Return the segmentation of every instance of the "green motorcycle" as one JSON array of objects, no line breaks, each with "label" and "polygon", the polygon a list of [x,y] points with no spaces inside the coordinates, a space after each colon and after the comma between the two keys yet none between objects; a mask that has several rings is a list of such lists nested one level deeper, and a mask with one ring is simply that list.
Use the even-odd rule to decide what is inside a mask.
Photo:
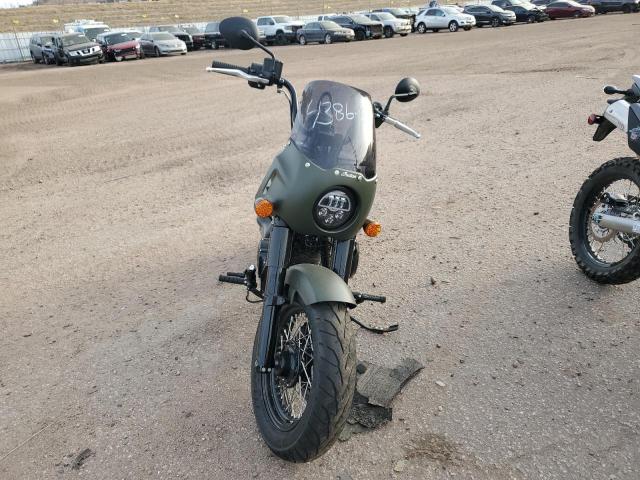
[{"label": "green motorcycle", "polygon": [[361,227],[368,236],[378,236],[381,226],[367,218],[377,189],[375,129],[386,122],[417,138],[420,134],[388,115],[392,100],[407,102],[419,97],[419,83],[410,77],[401,80],[386,106],[372,100],[366,92],[344,84],[330,81],[313,81],[304,89],[299,106],[295,88],[282,75],[283,64],[266,48],[259,43],[257,27],[250,19],[234,16],[220,23],[220,31],[231,47],[246,50],[257,47],[270,54],[263,62],[246,68],[214,61],[209,71],[238,77],[248,81],[250,87],[261,89],[274,85],[278,92],[288,94],[292,129],[289,142],[275,158],[256,194],[254,206],[261,234],[256,265],[249,266],[244,272],[221,275],[219,281],[246,286],[248,301],[251,294],[264,304],[254,343],[251,376],[252,403],[259,430],[270,449],[285,461],[308,462],[328,451],[346,422],[355,390],[356,374],[356,348],[349,310],[364,301],[385,302],[385,297],[353,292],[347,284],[358,268],[359,251],[356,236]]}]

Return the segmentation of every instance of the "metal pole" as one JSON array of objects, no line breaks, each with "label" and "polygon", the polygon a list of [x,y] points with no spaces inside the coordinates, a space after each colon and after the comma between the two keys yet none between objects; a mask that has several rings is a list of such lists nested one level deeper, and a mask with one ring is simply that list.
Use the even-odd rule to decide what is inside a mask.
[{"label": "metal pole", "polygon": [[17,33],[15,29],[15,25],[12,26],[14,35],[16,42],[17,47],[20,53],[20,58],[21,56],[22,61],[26,61],[25,60],[20,43],[18,38]]}]

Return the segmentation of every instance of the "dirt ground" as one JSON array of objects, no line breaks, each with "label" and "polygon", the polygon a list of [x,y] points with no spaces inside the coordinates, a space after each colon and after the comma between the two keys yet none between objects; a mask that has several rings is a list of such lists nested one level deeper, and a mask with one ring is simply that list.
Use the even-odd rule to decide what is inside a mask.
[{"label": "dirt ground", "polygon": [[[204,73],[212,58],[243,65],[262,58],[259,52],[205,51],[178,57],[78,68],[30,66],[0,68],[0,479],[119,479],[165,478],[356,479],[640,479],[640,283],[616,287],[597,286],[578,272],[568,246],[568,218],[574,195],[588,174],[606,160],[630,154],[619,132],[601,144],[593,143],[586,117],[605,108],[604,83],[628,87],[639,66],[640,15],[610,15],[591,19],[427,35],[342,45],[277,48],[288,78],[300,88],[312,79],[325,78],[351,83],[384,100],[403,75],[419,78],[424,94],[413,103],[393,106],[393,113],[424,134],[419,142],[388,126],[378,130],[379,189],[373,215],[385,229],[378,239],[361,238],[361,264],[353,288],[390,297],[387,305],[359,307],[359,317],[375,324],[401,323],[399,332],[381,337],[358,331],[359,358],[388,364],[410,355],[427,365],[394,402],[394,421],[377,431],[354,436],[311,464],[289,465],[272,456],[257,432],[249,399],[249,359],[260,306],[245,303],[241,289],[217,283],[217,274],[254,263],[258,234],[252,209],[253,195],[263,173],[288,136],[287,102],[273,91],[256,91],[240,80]],[[74,457],[87,448],[93,451],[78,470],[71,467]]]}]

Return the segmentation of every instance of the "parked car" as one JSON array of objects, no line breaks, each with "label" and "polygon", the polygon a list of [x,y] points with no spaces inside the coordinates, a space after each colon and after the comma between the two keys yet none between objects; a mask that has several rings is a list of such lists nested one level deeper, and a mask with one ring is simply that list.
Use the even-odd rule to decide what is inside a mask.
[{"label": "parked car", "polygon": [[594,7],[587,5],[582,5],[572,0],[565,0],[553,2],[547,5],[546,14],[553,20],[560,18],[574,18],[589,17],[594,15],[595,11]]},{"label": "parked car", "polygon": [[180,28],[185,32],[191,36],[193,44],[193,50],[198,50],[205,46],[205,38],[204,33],[194,26],[181,26]]},{"label": "parked car", "polygon": [[374,21],[363,15],[357,14],[353,14],[349,15],[338,15],[330,19],[342,27],[350,29],[354,31],[355,39],[359,40],[383,38],[383,27],[382,23]]},{"label": "parked car", "polygon": [[163,32],[172,34],[175,37],[184,42],[186,46],[188,51],[193,50],[194,44],[191,35],[179,28],[173,25],[162,25],[160,26],[153,26],[149,28],[149,33]]},{"label": "parked car", "polygon": [[266,16],[257,18],[256,23],[258,27],[264,31],[267,43],[275,43],[279,45],[283,45],[297,40],[296,31],[304,26],[304,22],[294,20],[287,16]]},{"label": "parked car", "polygon": [[76,21],[64,25],[64,31],[68,33],[82,33],[91,41],[95,41],[95,40],[99,34],[107,32],[111,30],[107,24],[93,20],[88,20],[85,19],[81,20],[74,20]]},{"label": "parked car", "polygon": [[411,33],[411,24],[409,20],[397,18],[390,13],[386,12],[371,12],[364,15],[371,20],[379,22],[383,24],[383,33],[386,38],[392,38],[396,33],[404,37]]},{"label": "parked car", "polygon": [[640,11],[640,0],[584,0],[578,3],[592,6],[597,14],[605,14],[609,12],[614,12],[619,11],[625,13],[637,12]]},{"label": "parked car", "polygon": [[318,22],[312,22],[308,23],[302,28],[297,31],[298,42],[302,45],[313,42],[317,42],[326,44],[330,44],[336,42],[349,42],[355,38],[354,30],[344,28],[332,21],[320,21]]},{"label": "parked car", "polygon": [[374,9],[373,12],[386,12],[391,14],[397,18],[402,19],[409,20],[413,32],[414,30],[413,24],[415,24],[415,20],[417,12],[414,12],[409,9],[401,8],[380,8],[378,9]]},{"label": "parked car", "polygon": [[45,44],[52,42],[52,34],[33,34],[30,40],[29,46],[31,59],[35,63],[45,62],[46,58],[43,54],[42,50]]},{"label": "parked car", "polygon": [[528,0],[493,0],[491,4],[497,6],[506,10],[506,7],[521,6],[527,8],[531,8],[535,6]]},{"label": "parked car", "polygon": [[142,58],[142,52],[140,46],[139,41],[135,39],[135,32],[108,32],[97,35],[96,41],[101,47],[106,60],[119,62],[126,59],[137,59]]},{"label": "parked car", "polygon": [[227,46],[227,42],[226,41],[220,32],[219,28],[220,22],[210,22],[205,26],[204,35],[204,43],[205,47],[209,48],[216,49]]},{"label": "parked car", "polygon": [[131,37],[138,42],[143,34],[142,32],[134,30],[127,30],[126,32],[131,35]]},{"label": "parked car", "polygon": [[416,18],[416,28],[419,33],[425,33],[429,30],[436,32],[443,29],[447,29],[452,32],[457,32],[461,27],[465,30],[470,30],[476,23],[475,17],[466,13],[462,13],[457,9],[447,6],[433,8],[429,8],[419,13]]},{"label": "parked car", "polygon": [[535,5],[526,4],[522,5],[508,6],[503,9],[514,12],[516,16],[516,21],[519,22],[531,23],[547,21],[549,17],[546,13],[535,6]]},{"label": "parked car", "polygon": [[71,66],[76,66],[81,64],[96,63],[102,63],[105,59],[100,45],[95,42],[88,39],[84,34],[78,33],[67,33],[65,34],[56,34],[52,35],[52,41],[46,45],[50,48],[50,53],[47,53],[47,57],[51,56],[51,61],[57,65],[60,66],[66,63]]},{"label": "parked car", "polygon": [[167,32],[151,32],[143,35],[140,39],[140,46],[144,55],[148,55],[158,57],[165,55],[176,54],[187,55],[187,47],[185,42],[179,39],[172,34]]},{"label": "parked car", "polygon": [[475,17],[477,26],[481,27],[485,25],[490,25],[493,27],[497,27],[501,25],[510,25],[516,22],[516,15],[514,12],[503,9],[494,5],[467,5],[464,10],[464,12]]},{"label": "parked car", "polygon": [[44,43],[41,50],[42,52],[42,60],[45,65],[55,64],[55,56],[52,42],[47,42],[45,45]]}]

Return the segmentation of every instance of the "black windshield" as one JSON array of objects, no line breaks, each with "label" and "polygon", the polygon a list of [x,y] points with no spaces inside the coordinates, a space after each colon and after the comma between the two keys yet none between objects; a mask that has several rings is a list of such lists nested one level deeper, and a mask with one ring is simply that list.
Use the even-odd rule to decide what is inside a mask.
[{"label": "black windshield", "polygon": [[329,81],[315,81],[308,84],[303,93],[299,112],[293,127],[290,139],[302,153],[316,165],[324,169],[340,169],[360,172],[368,178],[375,177],[376,161],[374,115],[371,99],[365,92],[343,84]]}]

